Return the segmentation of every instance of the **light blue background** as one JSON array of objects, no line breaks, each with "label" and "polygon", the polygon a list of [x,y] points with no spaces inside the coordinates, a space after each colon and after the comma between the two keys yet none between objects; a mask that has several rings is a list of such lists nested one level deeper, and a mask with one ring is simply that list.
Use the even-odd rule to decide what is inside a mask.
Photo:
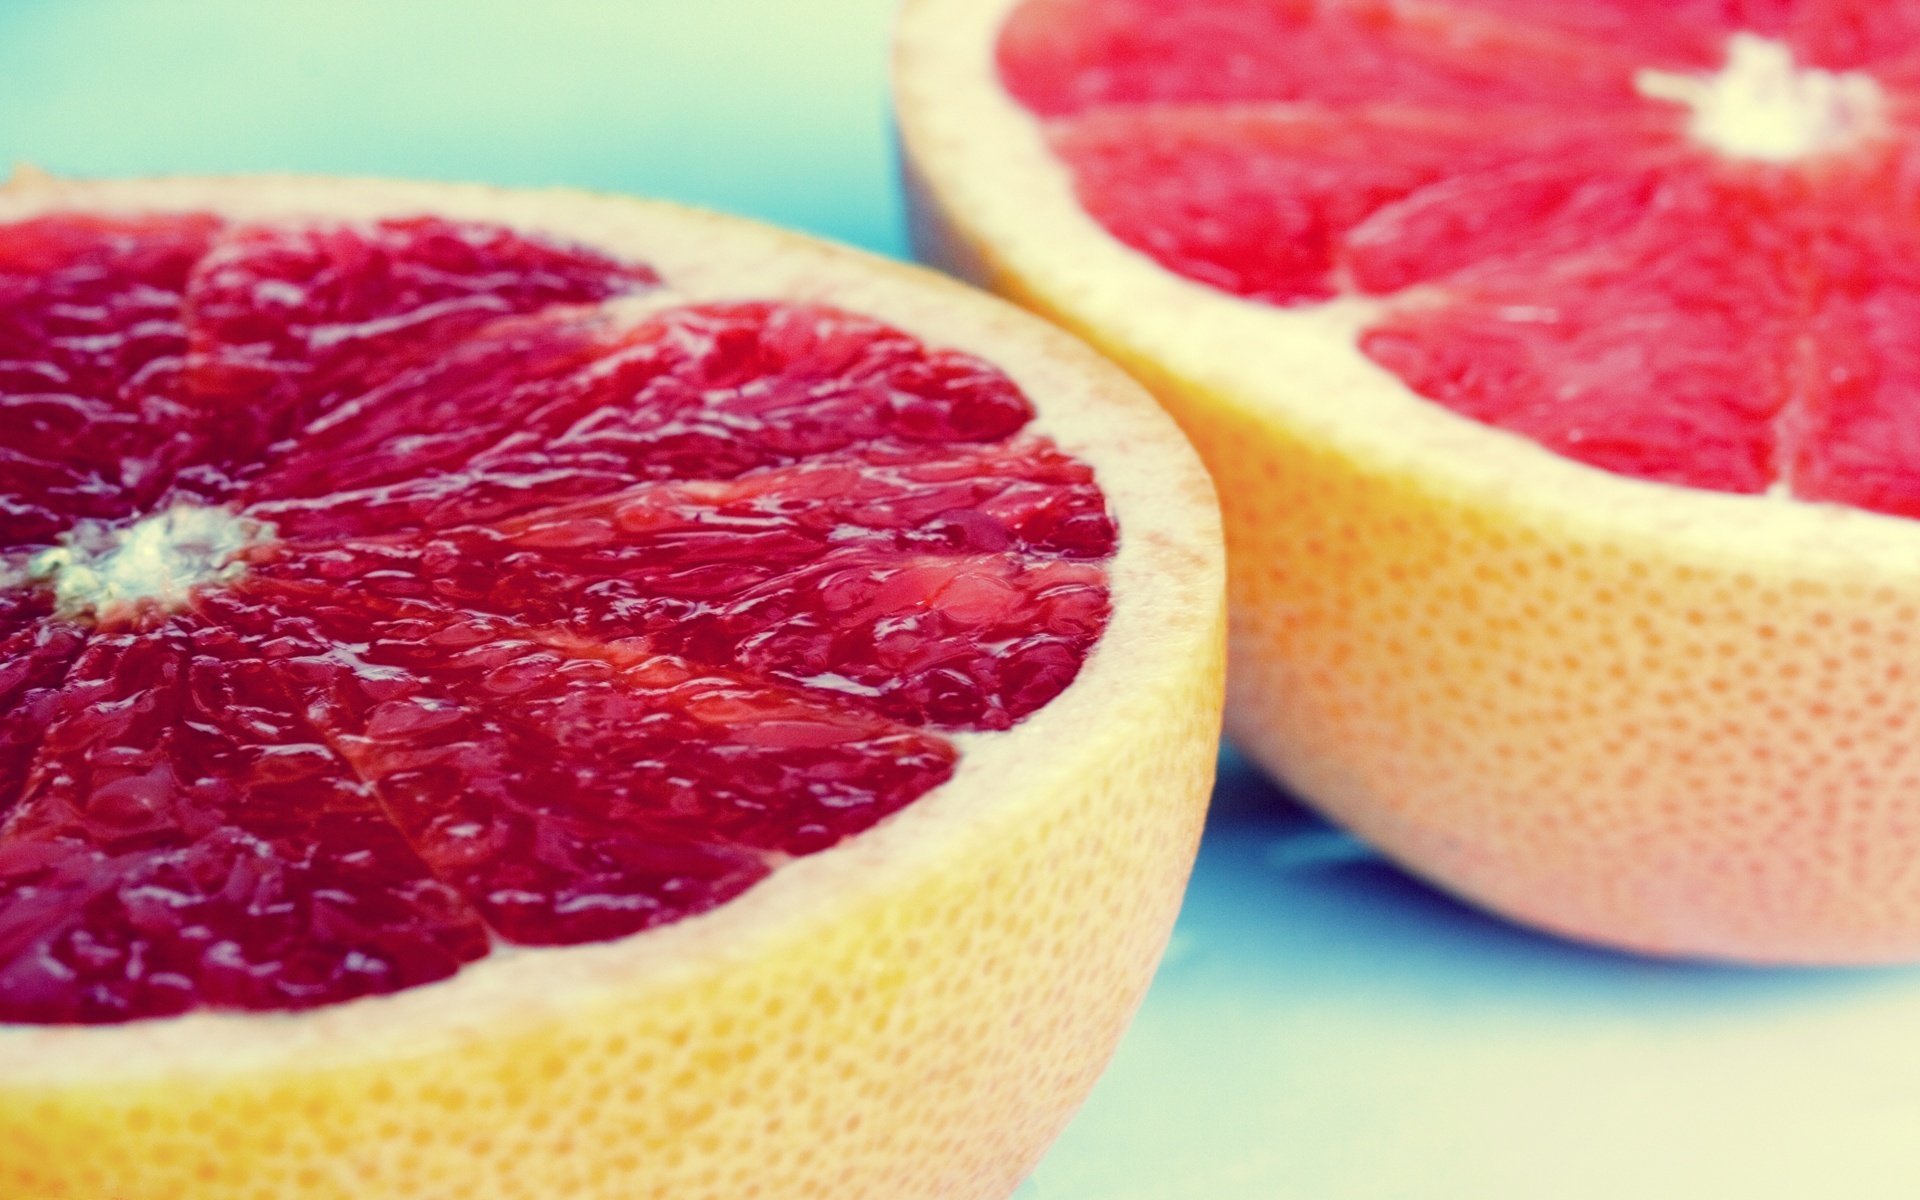
[{"label": "light blue background", "polygon": [[[1484,918],[1415,884],[1304,813],[1230,758],[1188,904],[1161,975],[1120,1055],[1083,1113],[1022,1193],[1022,1200],[1605,1200],[1920,1196],[1920,977],[1911,972],[1764,972],[1643,962],[1557,943]],[[72,174],[291,170],[570,185],[656,194],[771,219],[896,255],[905,252],[885,122],[885,0],[0,0],[0,156]]]}]

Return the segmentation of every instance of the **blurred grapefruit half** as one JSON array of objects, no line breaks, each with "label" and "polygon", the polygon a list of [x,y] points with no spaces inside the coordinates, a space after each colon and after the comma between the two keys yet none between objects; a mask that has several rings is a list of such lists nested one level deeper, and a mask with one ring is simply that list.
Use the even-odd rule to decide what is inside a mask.
[{"label": "blurred grapefruit half", "polygon": [[634,201],[444,186],[281,180],[74,184],[25,177],[0,194],[0,1190],[21,1200],[342,1197],[1005,1197],[1089,1088],[1147,984],[1191,865],[1216,739],[1224,615],[1217,515],[1206,476],[1172,424],[1127,379],[1040,322],[932,276],[752,225]]},{"label": "blurred grapefruit half", "polygon": [[1646,952],[1769,961],[1846,962],[1920,958],[1920,524],[1920,154],[1920,5],[1823,0],[1677,3],[1604,0],[907,0],[898,39],[897,104],[922,253],[1078,330],[1155,388],[1203,451],[1227,511],[1232,607],[1228,733],[1292,787],[1403,863],[1469,900],[1553,931]]}]

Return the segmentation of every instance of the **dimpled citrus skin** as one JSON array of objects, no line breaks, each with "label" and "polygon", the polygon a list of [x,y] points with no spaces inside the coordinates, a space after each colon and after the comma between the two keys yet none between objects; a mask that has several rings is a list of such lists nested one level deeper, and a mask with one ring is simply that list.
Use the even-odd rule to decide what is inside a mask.
[{"label": "dimpled citrus skin", "polygon": [[1163,401],[1202,453],[1222,498],[1230,559],[1229,737],[1290,788],[1418,874],[1469,901],[1546,930],[1645,953],[1765,962],[1855,963],[1920,960],[1920,658],[1920,529],[1910,522],[1770,496],[1726,497],[1608,475],[1435,411],[1352,353],[1357,320],[1337,306],[1300,322],[1176,278],[1117,244],[1082,211],[1032,119],[1006,96],[993,67],[993,41],[1014,0],[907,0],[896,49],[896,101],[915,240],[922,257],[1056,320],[1126,367]]},{"label": "dimpled citrus skin", "polygon": [[10,1200],[526,1200],[824,1198],[847,1200],[995,1200],[1012,1192],[1085,1096],[1139,1002],[1170,930],[1197,843],[1217,745],[1224,651],[1223,567],[1212,487],[1170,423],[1121,375],[1041,323],[924,273],[726,218],[582,194],[349,181],[282,180],[83,184],[27,179],[0,193],[0,215],[43,208],[220,210],[240,217],[430,212],[554,233],[657,264],[680,300],[749,295],[815,300],[882,314],[918,337],[973,349],[1004,367],[1039,404],[1039,425],[1094,466],[1123,534],[1111,566],[1114,618],[1076,683],[1007,733],[961,734],[955,778],[898,814],[830,850],[791,863],[721,908],[639,936],[562,950],[501,950],[443,983],[297,1013],[209,1013],[99,1027],[0,1025],[0,1195]]},{"label": "dimpled citrus skin", "polygon": [[1920,792],[1920,676],[1912,657],[1920,594],[1910,585],[1709,561],[1555,522],[1511,496],[1504,505],[1451,496],[1417,477],[1332,453],[1223,405],[1185,412],[1222,493],[1236,569],[1229,592],[1235,616],[1228,735],[1351,830],[1470,898],[1550,930],[1654,953],[1711,953],[1764,960],[1894,961],[1920,954],[1920,816],[1907,799]]}]

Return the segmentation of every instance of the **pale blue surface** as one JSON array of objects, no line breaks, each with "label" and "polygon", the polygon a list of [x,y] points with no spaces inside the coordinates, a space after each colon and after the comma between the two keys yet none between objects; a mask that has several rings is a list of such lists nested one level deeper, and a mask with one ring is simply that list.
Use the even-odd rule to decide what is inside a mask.
[{"label": "pale blue surface", "polygon": [[888,0],[0,0],[0,160],[28,161],[61,173],[116,174],[288,170],[575,186],[652,194],[763,217],[894,254],[905,250],[892,191],[884,76]]},{"label": "pale blue surface", "polygon": [[[1920,1196],[1920,980],[1911,972],[1776,973],[1652,964],[1576,948],[1514,930],[1443,899],[1376,861],[1231,762],[1173,950],[1134,1030],[1083,1114],[1022,1193],[1022,1200],[1594,1200]],[[75,175],[282,169],[572,185],[658,194],[789,223],[893,254],[904,249],[888,146],[883,86],[887,0],[314,0],[0,0],[0,156]]]}]

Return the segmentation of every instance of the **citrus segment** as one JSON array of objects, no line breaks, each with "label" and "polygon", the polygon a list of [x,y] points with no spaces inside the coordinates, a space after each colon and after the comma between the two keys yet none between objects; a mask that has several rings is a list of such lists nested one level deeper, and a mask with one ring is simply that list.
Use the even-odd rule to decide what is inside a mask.
[{"label": "citrus segment", "polygon": [[95,636],[73,668],[49,717],[28,787],[0,829],[0,1021],[99,1022],[166,1015],[207,1004],[241,1008],[298,1008],[440,979],[486,951],[486,930],[449,888],[435,881],[382,814],[367,787],[302,715],[303,704],[270,662],[199,620],[175,616],[157,627]]},{"label": "citrus segment", "polygon": [[674,659],[633,643],[604,648],[445,608],[375,602],[262,581],[207,602],[247,638],[275,647],[278,668],[303,682],[327,734],[439,879],[446,879],[502,937],[523,945],[561,945],[616,937],[705,911],[764,877],[781,856],[814,853],[892,813],[951,774],[954,751],[936,737],[804,699],[784,689]]},{"label": "citrus segment", "polygon": [[1494,254],[1451,276],[1443,292],[1395,306],[1360,338],[1360,349],[1420,394],[1464,416],[1519,434],[1569,458],[1624,475],[1736,492],[1763,492],[1780,478],[1788,448],[1781,444],[1781,426],[1796,419],[1807,299],[1804,256],[1783,231],[1783,203],[1762,192],[1676,171],[1668,171],[1644,195],[1635,219],[1608,238],[1591,229],[1586,245],[1549,235],[1549,254],[1521,238],[1510,254]]},{"label": "citrus segment", "polygon": [[[752,489],[686,488],[669,497],[643,491],[487,528],[457,528],[417,538],[290,548],[257,567],[262,578],[323,579],[363,594],[425,600],[567,629],[579,638],[612,643],[634,638],[712,666],[739,664],[768,679],[832,696],[837,703],[941,728],[1005,729],[1064,689],[1106,622],[1107,600],[1097,564],[1049,561],[1017,546],[1005,520],[984,507],[955,511],[953,487],[891,492],[891,481],[911,482],[911,471],[858,471],[843,463],[820,480],[791,472],[755,480]],[[842,495],[813,490],[852,474],[870,490],[864,515]],[[856,520],[875,511],[907,528],[864,528]],[[721,507],[729,491],[747,492],[747,503]],[[972,466],[963,461],[932,464],[950,470]]]},{"label": "citrus segment", "polygon": [[0,821],[17,800],[29,765],[71,662],[84,646],[85,632],[70,622],[52,619],[52,604],[48,596],[0,588]]},{"label": "citrus segment", "polygon": [[1552,30],[1607,49],[1627,48],[1647,61],[1713,63],[1721,56],[1728,35],[1747,30],[1775,37],[1787,31],[1802,0],[1532,0],[1420,0],[1439,12],[1464,11],[1502,18],[1518,26]]},{"label": "citrus segment", "polygon": [[256,509],[294,534],[380,530],[491,519],[579,497],[603,495],[646,481],[729,478],[818,456],[889,444],[901,456],[917,445],[1000,441],[1029,421],[1033,410],[1008,381],[975,359],[928,348],[867,318],[803,307],[742,304],[674,309],[624,331],[588,316],[506,322],[481,330],[447,356],[400,372],[377,389],[293,437],[284,455],[247,489]]},{"label": "citrus segment", "polygon": [[1442,0],[1207,3],[1186,18],[1127,0],[908,0],[898,42],[897,94],[916,239],[926,255],[1062,321],[1150,383],[1196,441],[1221,486],[1235,563],[1231,733],[1267,767],[1398,859],[1474,901],[1551,929],[1648,951],[1775,960],[1880,961],[1920,954],[1920,886],[1891,865],[1914,854],[1912,756],[1896,714],[1919,702],[1901,617],[1918,607],[1913,355],[1915,6],[1832,0],[1680,3]]},{"label": "citrus segment", "polygon": [[207,250],[215,221],[197,216],[122,218],[52,215],[14,225],[0,247],[0,401],[7,414],[0,431],[0,548],[49,542],[79,518],[122,518],[164,491],[190,440],[190,415],[179,389],[187,346],[181,311],[189,271]]},{"label": "citrus segment", "polygon": [[1395,290],[1438,277],[1477,257],[1524,254],[1535,238],[1591,237],[1631,219],[1615,202],[1639,200],[1647,167],[1674,159],[1672,126],[1657,121],[1608,123],[1597,129],[1561,130],[1530,120],[1384,109],[1343,114],[1301,104],[1280,109],[1108,108],[1052,123],[1052,147],[1073,168],[1082,203],[1115,237],[1184,276],[1253,299],[1286,305],[1326,300],[1352,287],[1371,292]]},{"label": "citrus segment", "polygon": [[1862,3],[1858,0],[1796,0],[1787,26],[1788,40],[1796,56],[1820,67],[1840,70],[1869,67],[1880,77],[1912,82],[1920,78],[1920,56],[1915,55],[1916,36],[1920,36],[1920,11],[1905,3]]},{"label": "citrus segment", "polygon": [[647,418],[626,411],[649,373],[618,345],[598,314],[569,314],[498,322],[478,330],[437,357],[396,369],[391,377],[288,437],[280,453],[245,485],[250,507],[292,538],[384,532],[489,519],[565,501],[574,494],[601,495],[633,482],[636,474],[623,460],[634,453],[633,440],[574,435],[557,445],[578,419],[604,409],[603,419],[630,425]]},{"label": "citrus segment", "polygon": [[192,316],[191,388],[205,414],[207,447],[187,476],[196,491],[225,499],[233,480],[258,467],[273,444],[408,362],[427,360],[478,326],[501,316],[646,290],[656,281],[652,269],[490,226],[425,217],[367,222],[244,226],[227,230],[194,269],[188,300]]},{"label": "citrus segment", "polygon": [[1521,28],[1494,21],[1448,23],[1446,11],[1431,5],[1311,0],[1202,0],[1171,7],[1148,0],[1037,0],[1010,12],[996,50],[1008,90],[1036,112],[1052,118],[1112,106],[1291,102],[1520,105],[1585,103],[1604,110],[1632,102],[1636,59],[1594,45],[1564,39],[1543,28]]},{"label": "citrus segment", "polygon": [[1785,467],[1796,495],[1920,518],[1920,415],[1911,399],[1920,389],[1920,359],[1915,352],[1913,314],[1920,311],[1920,276],[1913,268],[1920,245],[1913,230],[1849,228],[1837,223],[1814,250],[1821,285],[1811,321],[1812,378],[1792,459]]}]

